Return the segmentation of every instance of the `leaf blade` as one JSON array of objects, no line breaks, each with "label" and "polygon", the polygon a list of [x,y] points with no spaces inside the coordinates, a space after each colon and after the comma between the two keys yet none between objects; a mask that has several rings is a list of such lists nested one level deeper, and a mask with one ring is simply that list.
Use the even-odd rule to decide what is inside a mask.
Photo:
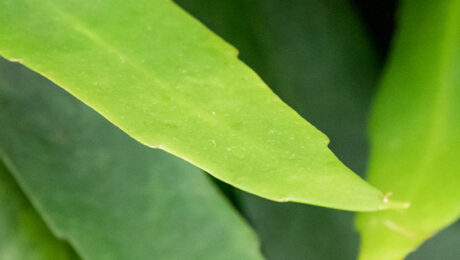
[{"label": "leaf blade", "polygon": [[[401,206],[396,203],[385,203],[380,192],[367,184],[343,165],[327,147],[328,139],[275,96],[257,76],[236,58],[236,50],[211,33],[169,1],[141,1],[128,5],[122,2],[104,1],[88,4],[77,1],[57,1],[29,2],[19,5],[17,1],[3,1],[3,29],[0,40],[0,53],[8,59],[20,59],[24,64],[46,76],[83,101],[130,135],[148,146],[160,148],[189,161],[224,181],[246,191],[277,201],[293,201],[347,210],[370,211]],[[18,19],[18,13],[27,13],[36,19]]]}]

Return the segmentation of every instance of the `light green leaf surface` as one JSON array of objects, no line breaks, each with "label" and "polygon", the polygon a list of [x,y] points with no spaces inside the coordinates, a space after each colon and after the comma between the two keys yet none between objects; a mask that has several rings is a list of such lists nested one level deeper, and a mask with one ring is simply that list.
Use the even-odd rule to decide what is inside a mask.
[{"label": "light green leaf surface", "polygon": [[84,259],[110,260],[145,259],[261,259],[255,235],[221,195],[202,171],[162,151],[150,149],[134,141],[93,111],[51,83],[19,65],[2,61],[0,65],[0,72],[4,79],[0,86],[0,146],[1,156],[56,235],[67,240]]},{"label": "light green leaf surface", "polygon": [[0,161],[0,259],[5,260],[57,260],[78,259],[68,245],[54,237],[46,225],[28,201],[3,164]]},{"label": "light green leaf surface", "polygon": [[246,191],[277,201],[294,201],[348,210],[369,211],[402,206],[384,202],[382,193],[369,185],[343,165],[327,147],[328,139],[272,93],[257,75],[236,58],[238,52],[168,0],[143,0],[130,2],[119,0],[86,1],[76,0],[1,0],[0,5],[0,54],[10,60],[20,62],[47,77],[93,108],[128,134],[147,146],[160,148],[187,160],[226,182]]},{"label": "light green leaf surface", "polygon": [[362,214],[358,221],[358,227],[362,234],[361,259],[384,260],[400,259],[416,248],[426,239],[456,220],[460,213],[460,76],[460,1],[456,0],[426,1],[404,0],[400,16],[400,26],[391,58],[374,106],[371,127],[372,149],[369,173],[369,181],[386,192],[392,192],[394,199],[409,201],[411,205],[410,209],[374,214]]},{"label": "light green leaf surface", "polygon": [[[249,0],[179,0],[179,4],[240,50],[240,57],[259,74],[278,95],[332,139],[331,148],[343,162],[357,172],[363,173],[367,157],[366,128],[367,113],[377,75],[377,63],[375,55],[354,10],[343,0]],[[351,213],[293,203],[281,204],[245,194],[239,197],[239,205],[260,236],[263,251],[268,259],[284,259],[288,260],[309,259],[319,260],[328,259],[353,260],[357,257],[359,238],[357,232],[353,230],[353,217]]]}]

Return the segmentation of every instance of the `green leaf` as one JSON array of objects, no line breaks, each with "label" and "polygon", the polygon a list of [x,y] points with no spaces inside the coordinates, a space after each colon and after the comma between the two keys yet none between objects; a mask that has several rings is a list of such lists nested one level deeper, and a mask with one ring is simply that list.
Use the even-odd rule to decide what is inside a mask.
[{"label": "green leaf", "polygon": [[[179,0],[179,4],[240,50],[240,57],[267,81],[268,85],[284,100],[332,139],[331,148],[343,162],[357,172],[364,172],[367,155],[367,147],[365,130],[367,113],[377,75],[377,62],[370,43],[355,13],[345,0],[292,0],[288,3],[284,0],[251,0]],[[353,214],[299,204],[282,204],[247,195],[241,195],[239,201],[242,209],[260,236],[263,251],[268,259],[355,259],[358,251],[359,236],[353,229]]]},{"label": "green leaf", "polygon": [[67,240],[84,259],[261,259],[256,238],[249,228],[224,199],[211,182],[200,170],[179,159],[158,150],[152,150],[134,141],[90,109],[44,79],[18,65],[2,62],[0,68],[5,82],[0,87],[0,147],[3,151],[2,157],[41,214],[47,221],[55,234]]},{"label": "green leaf", "polygon": [[394,199],[409,201],[411,205],[410,209],[383,213],[369,214],[362,214],[357,223],[362,235],[361,259],[401,259],[410,252],[414,250],[426,239],[456,220],[460,213],[460,160],[460,73],[460,0],[427,1],[405,0],[402,5],[400,26],[391,58],[374,106],[371,124],[372,152],[369,173],[369,181],[386,192],[392,192]]},{"label": "green leaf", "polygon": [[54,237],[40,217],[28,201],[3,164],[0,161],[0,259],[11,260],[45,260],[54,259],[58,260],[73,259],[78,259],[68,245]]},{"label": "green leaf", "polygon": [[44,75],[90,106],[131,136],[148,146],[165,150],[195,164],[218,178],[243,190],[277,201],[294,201],[348,210],[369,211],[402,206],[397,203],[385,203],[381,192],[369,185],[343,165],[327,147],[328,138],[303,119],[271,92],[258,76],[237,59],[237,51],[212,33],[169,0],[145,0],[130,2],[119,0],[86,1],[74,0],[33,0],[3,0],[0,4],[0,54],[10,60],[17,61]]}]

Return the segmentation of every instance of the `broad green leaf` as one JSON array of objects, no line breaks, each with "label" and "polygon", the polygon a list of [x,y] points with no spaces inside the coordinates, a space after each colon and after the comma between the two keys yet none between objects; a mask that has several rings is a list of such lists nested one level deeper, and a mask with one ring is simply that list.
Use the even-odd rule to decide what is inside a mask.
[{"label": "broad green leaf", "polygon": [[402,5],[400,26],[391,58],[377,96],[373,112],[370,131],[372,140],[372,148],[369,175],[369,181],[386,192],[392,192],[394,199],[408,201],[412,204],[409,209],[383,213],[369,214],[362,214],[358,220],[358,227],[362,235],[361,259],[401,259],[416,248],[426,239],[456,220],[460,213],[460,101],[460,0],[425,1],[405,0]]},{"label": "broad green leaf", "polygon": [[148,146],[165,150],[195,164],[218,178],[243,190],[277,201],[294,201],[348,210],[369,211],[402,206],[397,203],[385,203],[382,193],[369,185],[343,165],[327,147],[328,138],[303,119],[271,92],[261,79],[237,58],[237,51],[212,33],[169,0],[143,0],[130,2],[119,0],[86,1],[76,0],[0,0],[0,54],[10,60],[20,62],[47,77],[90,106],[131,136]]},{"label": "broad green leaf", "polygon": [[0,259],[7,260],[46,260],[53,259],[57,260],[74,259],[78,259],[68,245],[54,237],[38,214],[27,200],[22,192],[9,173],[4,165],[0,161]]},{"label": "broad green leaf", "polygon": [[158,150],[152,150],[136,142],[84,105],[46,80],[18,65],[2,62],[0,69],[5,81],[0,87],[0,146],[3,158],[29,197],[56,235],[67,240],[84,259],[254,259],[261,259],[255,235],[224,199],[211,182],[200,170],[179,159]]},{"label": "broad green leaf", "polygon": [[[278,95],[332,139],[331,148],[345,163],[357,172],[364,172],[367,149],[365,134],[366,125],[365,120],[377,73],[377,62],[373,51],[361,25],[355,14],[346,1],[340,0],[296,0],[287,2],[283,0],[180,0],[179,4],[213,30],[238,48],[242,59],[264,78]],[[263,251],[268,259],[350,259],[356,259],[358,248],[358,233],[354,232],[352,214],[299,204],[282,204],[243,194],[239,200],[241,207],[260,236]]]}]

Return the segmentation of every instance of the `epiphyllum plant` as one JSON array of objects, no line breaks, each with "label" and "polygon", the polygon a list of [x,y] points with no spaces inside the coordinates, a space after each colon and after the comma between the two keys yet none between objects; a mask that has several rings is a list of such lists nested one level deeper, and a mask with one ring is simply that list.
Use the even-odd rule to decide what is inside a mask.
[{"label": "epiphyllum plant", "polygon": [[[329,139],[277,97],[254,72],[237,58],[237,50],[209,30],[170,0],[127,1],[0,0],[0,55],[38,72],[96,111],[99,115],[36,76],[18,73],[26,82],[7,80],[1,85],[0,144],[4,173],[11,172],[53,233],[71,243],[50,246],[53,235],[44,231],[20,234],[24,237],[45,236],[43,255],[75,258],[74,251],[82,258],[95,259],[169,259],[200,258],[204,251],[209,259],[261,259],[254,234],[197,168],[159,151],[154,152],[134,142],[112,125],[146,146],[161,149],[185,160],[223,181],[249,193],[280,202],[292,201],[337,209],[365,212],[359,214],[357,225],[362,234],[361,259],[400,259],[437,231],[456,220],[459,214],[459,192],[460,121],[458,116],[460,95],[460,21],[460,1],[450,0],[422,3],[406,0],[401,9],[401,20],[392,55],[375,101],[370,128],[372,147],[368,184],[339,161],[328,147]],[[20,243],[9,238],[15,236],[13,230],[2,239],[12,242],[1,251],[8,257]],[[15,203],[22,206],[11,210],[10,219],[18,219],[27,200],[22,197]],[[138,236],[144,241],[160,241],[154,245],[137,242]],[[178,228],[183,230],[179,237],[169,231]],[[145,198],[146,205],[131,203]],[[43,87],[31,86],[35,81],[42,82]],[[130,189],[116,189],[127,183]],[[39,219],[38,215],[30,213],[30,219]],[[202,244],[206,240],[219,242]]]}]

